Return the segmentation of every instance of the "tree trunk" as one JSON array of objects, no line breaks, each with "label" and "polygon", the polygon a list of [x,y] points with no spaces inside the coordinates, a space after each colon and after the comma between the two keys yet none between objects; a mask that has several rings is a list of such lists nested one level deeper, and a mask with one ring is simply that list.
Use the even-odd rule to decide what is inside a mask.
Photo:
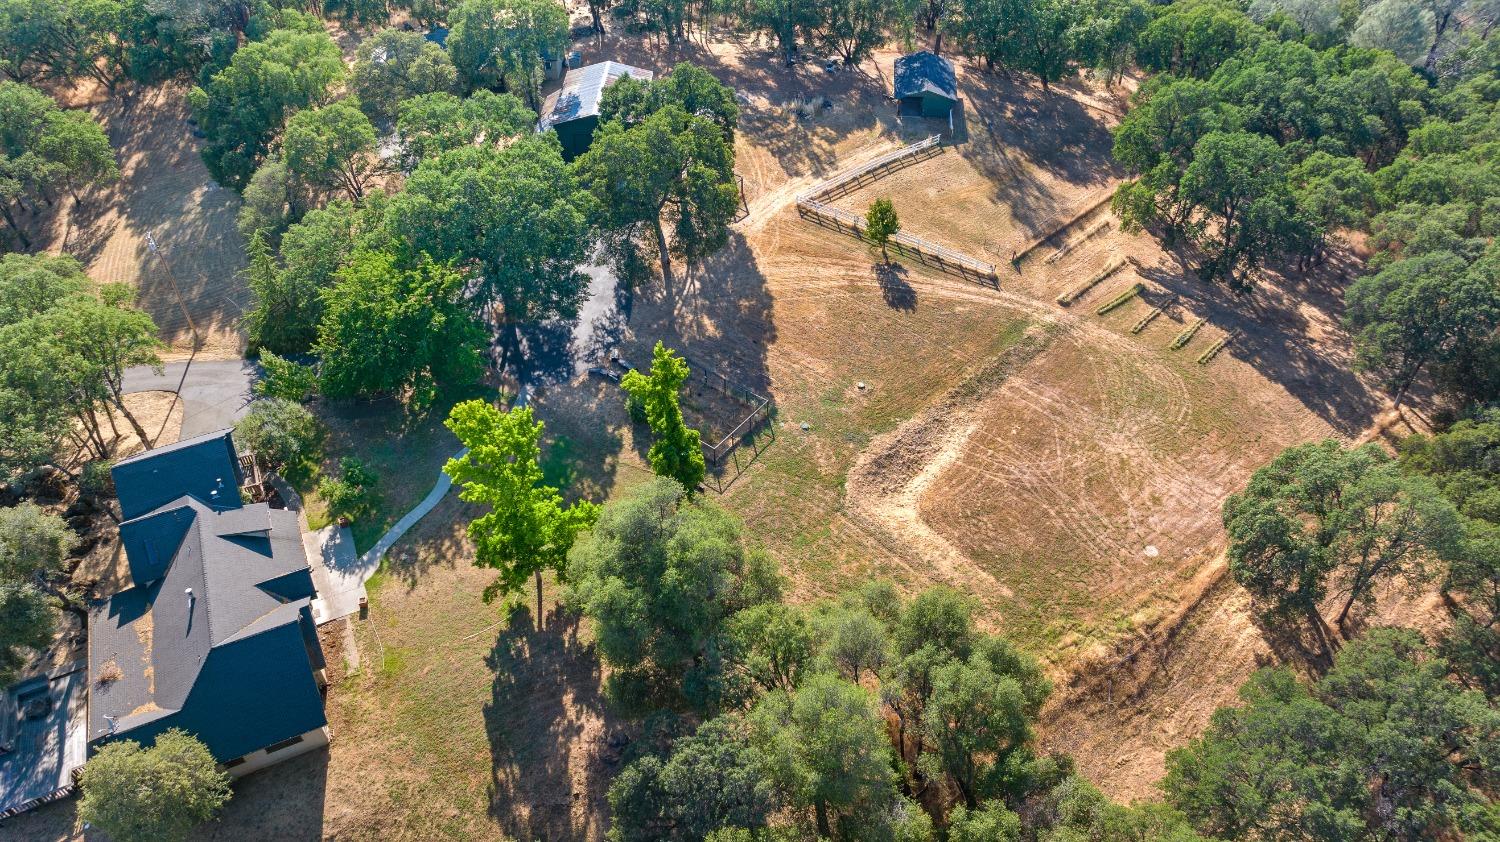
[{"label": "tree trunk", "polygon": [[128,409],[120,396],[116,395],[113,400],[115,404],[124,416],[141,442],[144,450],[149,450],[153,448],[153,443],[147,432],[132,413]]},{"label": "tree trunk", "polygon": [[537,606],[537,615],[536,619],[538,633],[544,630],[543,596],[542,589],[542,579],[541,570],[535,571],[535,582]]},{"label": "tree trunk", "polygon": [[0,204],[0,213],[14,232],[16,233],[21,243],[24,250],[29,250],[33,244],[15,220],[9,208],[3,204]]},{"label": "tree trunk", "polygon": [[815,808],[816,822],[820,838],[828,839],[833,836],[830,824],[825,801],[819,798],[815,803]]},{"label": "tree trunk", "polygon": [[1317,639],[1324,659],[1324,665],[1331,665],[1333,656],[1338,647],[1332,634],[1327,624],[1323,619],[1316,606],[1310,606],[1307,610],[1308,620]]},{"label": "tree trunk", "polygon": [[662,267],[664,284],[669,292],[673,284],[673,278],[669,250],[664,230],[661,224],[659,212],[653,222],[659,253],[660,262]]}]

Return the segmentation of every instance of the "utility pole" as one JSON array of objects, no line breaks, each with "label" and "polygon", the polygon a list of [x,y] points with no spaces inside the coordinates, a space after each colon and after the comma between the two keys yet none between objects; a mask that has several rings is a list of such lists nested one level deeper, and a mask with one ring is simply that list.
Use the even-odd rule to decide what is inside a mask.
[{"label": "utility pole", "polygon": [[153,441],[141,443],[147,450],[151,449],[164,432],[176,404],[182,400],[181,394],[191,364],[202,344],[201,337],[187,308],[178,283],[164,254],[161,253],[152,233],[149,229],[145,235],[148,251],[158,258],[171,284],[182,314],[188,325],[193,338],[193,343],[189,358],[185,363],[172,403],[163,419],[161,427]]},{"label": "utility pole", "polygon": [[178,283],[165,256],[160,250],[152,232],[148,230],[145,235],[148,251],[158,257],[165,272],[172,286],[180,309],[193,337],[193,354],[201,347],[202,340],[194,322],[187,309]]}]

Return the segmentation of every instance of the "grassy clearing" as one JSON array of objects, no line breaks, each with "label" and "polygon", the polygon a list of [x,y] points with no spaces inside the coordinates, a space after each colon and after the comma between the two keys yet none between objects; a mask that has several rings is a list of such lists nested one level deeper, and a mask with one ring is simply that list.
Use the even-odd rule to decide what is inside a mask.
[{"label": "grassy clearing", "polygon": [[[964,373],[1018,342],[1029,322],[1004,308],[935,300],[909,314],[854,295],[838,303],[853,312],[823,342],[841,352],[826,357],[817,372],[794,370],[777,383],[779,414],[777,441],[764,451],[756,467],[724,497],[726,504],[749,522],[809,596],[830,592],[873,574],[906,578],[905,571],[879,567],[879,551],[841,515],[845,477],[852,463],[872,438],[895,428],[963,378]],[[789,320],[782,329],[782,340],[795,341],[796,321]]]},{"label": "grassy clearing", "polygon": [[350,524],[356,548],[361,551],[370,548],[391,525],[429,493],[445,461],[459,450],[460,445],[443,424],[452,406],[459,401],[474,398],[493,400],[498,396],[495,390],[477,386],[446,393],[428,413],[412,417],[393,401],[317,403],[313,409],[330,431],[318,469],[297,484],[304,495],[310,529],[319,529],[331,522],[327,506],[317,493],[317,481],[324,475],[337,473],[339,459],[350,455],[362,461],[378,475],[372,511]]}]

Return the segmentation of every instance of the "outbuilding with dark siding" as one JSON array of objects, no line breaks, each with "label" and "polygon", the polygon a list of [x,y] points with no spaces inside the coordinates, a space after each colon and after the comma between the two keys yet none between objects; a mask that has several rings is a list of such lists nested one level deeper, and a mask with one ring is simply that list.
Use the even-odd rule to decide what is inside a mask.
[{"label": "outbuilding with dark siding", "polygon": [[899,57],[895,63],[894,97],[899,101],[902,113],[930,118],[947,119],[958,100],[954,67],[949,60],[928,50]]}]

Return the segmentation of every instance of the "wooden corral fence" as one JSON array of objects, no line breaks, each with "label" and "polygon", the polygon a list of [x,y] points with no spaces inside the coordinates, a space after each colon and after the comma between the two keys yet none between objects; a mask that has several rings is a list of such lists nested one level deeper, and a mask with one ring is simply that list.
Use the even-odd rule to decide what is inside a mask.
[{"label": "wooden corral fence", "polygon": [[893,151],[857,167],[844,171],[804,192],[796,198],[799,204],[805,201],[816,201],[841,197],[886,175],[942,153],[943,149],[940,142],[940,136],[935,134],[921,141]]},{"label": "wooden corral fence", "polygon": [[[861,215],[829,205],[825,200],[840,197],[889,173],[943,152],[939,135],[932,135],[924,140],[884,155],[858,167],[845,171],[799,195],[796,200],[799,215],[817,224],[866,240],[865,220]],[[899,231],[890,239],[890,247],[900,255],[918,260],[931,267],[990,286],[998,288],[998,278],[994,265],[904,231]]]},{"label": "wooden corral fence", "polygon": [[[700,442],[709,471],[705,481],[712,484],[716,492],[721,493],[751,464],[758,458],[763,448],[775,440],[774,424],[769,423],[775,415],[775,405],[771,398],[763,396],[736,382],[720,371],[702,365],[681,353],[695,377],[700,377],[706,385],[744,404],[749,410],[733,428],[716,442]],[[754,453],[747,458],[740,458],[741,445],[750,447]],[[728,475],[728,469],[732,463],[733,475]]]}]

